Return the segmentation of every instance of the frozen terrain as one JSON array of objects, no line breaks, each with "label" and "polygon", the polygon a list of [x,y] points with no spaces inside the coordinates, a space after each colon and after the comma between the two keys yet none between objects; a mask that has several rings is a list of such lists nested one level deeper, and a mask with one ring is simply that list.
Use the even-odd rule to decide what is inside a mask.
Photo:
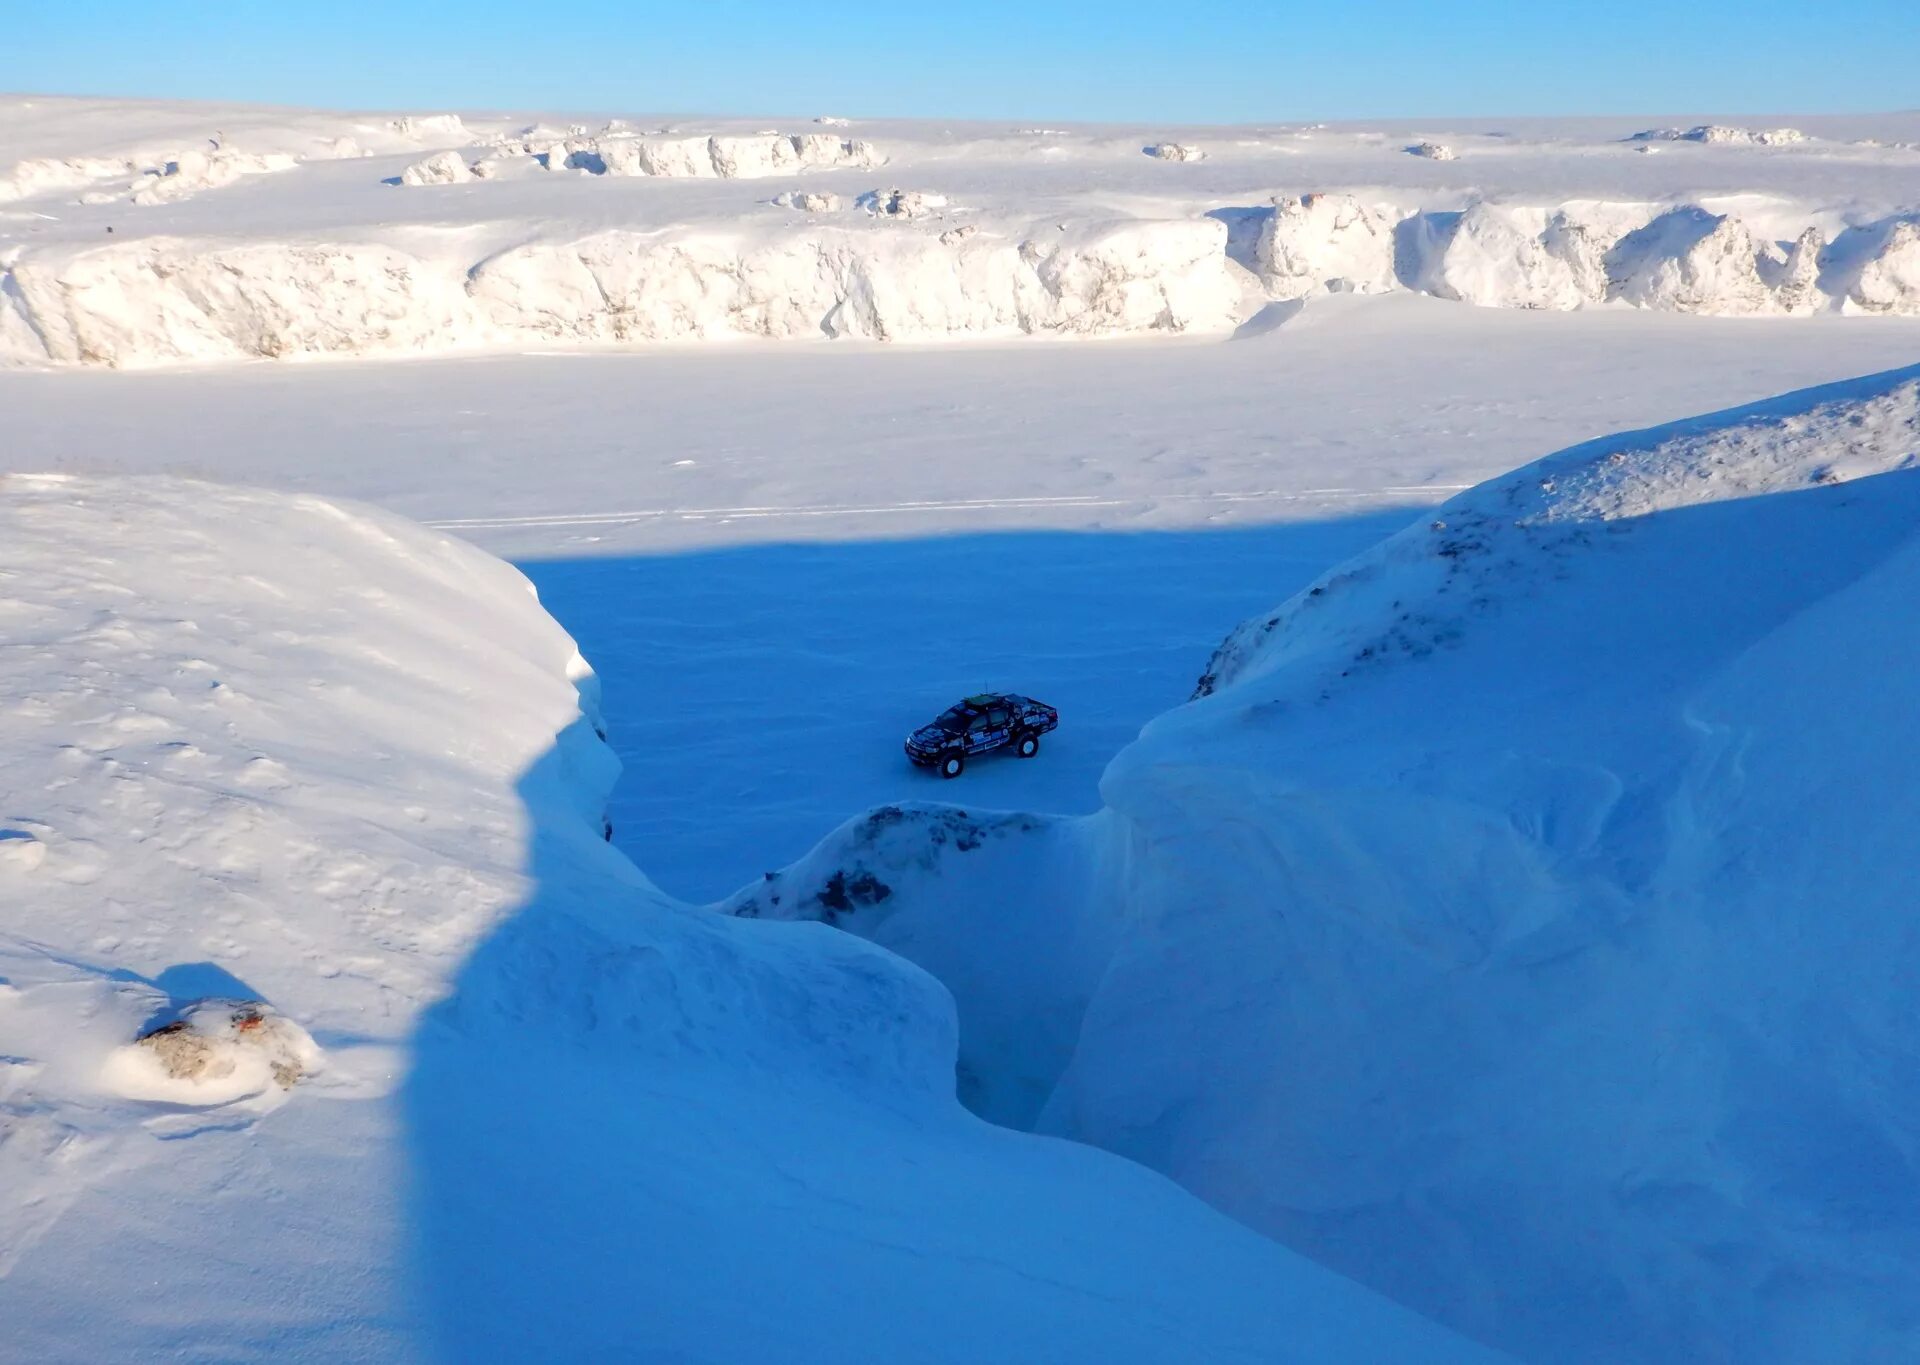
[{"label": "frozen terrain", "polygon": [[[0,637],[0,989],[0,1318],[34,1358],[426,1358],[579,1352],[678,1359],[1054,1359],[1445,1360],[1501,1348],[1525,1360],[1885,1361],[1915,1355],[1914,1143],[1900,907],[1912,732],[1899,707],[1912,557],[1913,374],[1773,396],[1913,363],[1918,120],[1703,116],[1235,129],[296,111],[15,97],[0,109]],[[1066,717],[1036,763],[982,762],[951,787],[905,767],[900,737],[980,686],[1031,691]]]},{"label": "frozen terrain", "polygon": [[[1481,1351],[1231,1222],[1142,1168],[1092,1149],[989,1127],[954,1102],[952,1000],[929,977],[891,956],[815,926],[742,925],[669,901],[602,839],[601,806],[617,766],[599,738],[592,674],[516,572],[457,541],[359,506],[181,482],[13,477],[0,482],[0,558],[10,650],[0,657],[1,884],[8,909],[0,943],[0,1301],[10,1353],[34,1359],[631,1357],[701,1360],[876,1358],[969,1361],[1012,1347],[1035,1358],[1129,1360],[1491,1359]],[[181,1016],[225,1050],[213,1068],[171,1072],[135,1036]],[[271,1053],[230,1041],[250,1030],[291,1040]],[[275,1057],[274,1068],[233,1065],[234,1048]]]},{"label": "frozen terrain", "polygon": [[805,859],[730,899],[733,914],[830,922],[901,952],[946,982],[960,1005],[962,1096],[999,1122],[1093,1142],[1162,1170],[1258,1229],[1526,1360],[1900,1360],[1920,1346],[1920,1090],[1905,1062],[1920,1045],[1906,984],[1920,964],[1910,923],[1917,728],[1906,685],[1917,663],[1907,607],[1920,576],[1920,369],[1908,369],[1576,447],[1462,494],[1232,633],[1207,663],[1191,703],[1156,720],[1103,774],[1103,811],[1080,819],[893,804],[857,817]]},{"label": "frozen terrain", "polygon": [[1069,346],[708,348],[625,356],[505,356],[434,362],[225,367],[165,372],[0,372],[0,469],[100,474],[161,472],[365,499],[452,530],[521,565],[597,667],[626,775],[611,801],[617,841],[671,894],[704,901],[800,856],[852,811],[928,794],[897,748],[906,731],[983,684],[1026,690],[1065,708],[1068,720],[1040,764],[981,764],[966,777],[967,799],[1001,807],[1068,812],[1096,810],[1101,769],[1145,722],[1186,696],[1205,656],[1227,630],[1454,491],[1582,438],[1904,363],[1920,352],[1920,319],[1811,317],[1790,326],[1612,310],[1571,314],[1474,309],[1407,296],[1309,299],[1285,325],[1235,340]]},{"label": "frozen terrain", "polygon": [[1664,128],[1598,120],[1459,125],[1025,129],[887,121],[593,120],[441,114],[336,115],[236,107],[12,97],[0,106],[0,360],[123,367],[288,356],[428,353],[528,345],[615,346],[747,338],[908,340],[1229,332],[1271,305],[1314,293],[1418,291],[1469,304],[1530,309],[1630,308],[1743,316],[1920,313],[1920,115]]}]

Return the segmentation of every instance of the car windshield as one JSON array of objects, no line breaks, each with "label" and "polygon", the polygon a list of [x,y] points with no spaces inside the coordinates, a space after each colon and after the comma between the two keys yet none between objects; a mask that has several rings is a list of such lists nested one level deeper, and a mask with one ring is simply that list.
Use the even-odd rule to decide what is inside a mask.
[{"label": "car windshield", "polygon": [[940,715],[934,722],[936,727],[952,732],[965,731],[976,712],[972,707],[965,705],[956,705]]}]

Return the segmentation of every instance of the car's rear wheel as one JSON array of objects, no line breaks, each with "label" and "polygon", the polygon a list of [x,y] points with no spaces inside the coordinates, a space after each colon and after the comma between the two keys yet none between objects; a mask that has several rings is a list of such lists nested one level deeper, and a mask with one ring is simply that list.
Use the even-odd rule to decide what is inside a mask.
[{"label": "car's rear wheel", "polygon": [[939,771],[942,778],[948,779],[958,778],[964,770],[965,764],[965,756],[958,752],[951,752],[944,755],[939,762]]},{"label": "car's rear wheel", "polygon": [[1039,735],[1031,733],[1027,733],[1022,735],[1017,739],[1015,749],[1017,756],[1021,758],[1031,758],[1039,752],[1040,744]]}]

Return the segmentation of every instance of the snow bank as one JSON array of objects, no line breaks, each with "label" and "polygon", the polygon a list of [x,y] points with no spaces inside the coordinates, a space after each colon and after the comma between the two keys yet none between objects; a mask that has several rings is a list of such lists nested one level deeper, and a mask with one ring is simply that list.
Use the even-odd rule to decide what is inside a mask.
[{"label": "snow bank", "polygon": [[387,129],[397,137],[425,144],[436,143],[465,145],[477,141],[458,114],[414,115],[409,114],[388,120]]},{"label": "snow bank", "polygon": [[1423,285],[1436,295],[1481,306],[1566,310],[1606,299],[1609,286],[1606,264],[1608,232],[1590,219],[1572,216],[1567,212],[1476,203],[1454,219],[1424,253]]},{"label": "snow bank", "polygon": [[786,191],[774,197],[771,202],[776,206],[790,208],[810,213],[838,211],[841,205],[840,197],[830,192]]},{"label": "snow bank", "polygon": [[208,248],[198,243],[157,237],[79,253],[57,263],[29,257],[12,267],[9,287],[47,359],[118,366],[254,357],[420,350],[441,347],[471,335],[471,309],[461,280],[442,266],[378,244],[304,244],[273,242]]},{"label": "snow bank", "polygon": [[1179,162],[1193,162],[1205,159],[1206,153],[1199,147],[1187,144],[1169,143],[1157,143],[1141,148],[1144,154],[1157,160]]},{"label": "snow bank", "polygon": [[871,190],[856,197],[856,206],[877,217],[901,220],[910,220],[935,216],[950,203],[946,195],[928,191],[893,188]]},{"label": "snow bank", "polygon": [[1652,129],[1633,134],[1628,140],[1640,142],[1661,141],[1683,141],[1722,145],[1751,145],[1770,146],[1793,145],[1808,141],[1807,134],[1793,128],[1757,129],[1720,125],[1699,125],[1684,130],[1672,128]]},{"label": "snow bank", "polygon": [[0,335],[21,357],[122,366],[257,356],[400,352],[500,344],[533,338],[632,343],[729,337],[854,336],[883,339],[1062,333],[1082,335],[1223,330],[1234,323],[1240,295],[1226,268],[1223,225],[1200,221],[1095,223],[1021,242],[975,239],[953,244],[918,234],[884,238],[827,227],[766,240],[616,231],[576,241],[529,243],[471,263],[422,258],[381,244],[262,244],[211,248],[161,237],[18,261],[3,279],[21,323]]},{"label": "snow bank", "polygon": [[1745,226],[1731,215],[1713,215],[1692,207],[1667,213],[1620,239],[1607,255],[1610,294],[1636,306],[1670,311],[1740,315],[1773,311],[1773,295],[1760,273],[1761,249]]},{"label": "snow bank", "polygon": [[[1228,264],[1224,224],[1207,219],[1049,224],[1024,238],[1002,232],[876,235],[810,219],[785,232],[614,231],[576,240],[542,238],[472,259],[373,241],[221,243],[161,236],[106,244],[14,248],[0,260],[0,358],[127,366],[268,356],[406,353],[515,344],[530,339],[631,343],[732,337],[924,339],[1051,333],[1083,335],[1230,330],[1246,309]],[[1270,297],[1290,299],[1321,291],[1375,293],[1408,287],[1479,306],[1564,310],[1606,304],[1711,315],[1798,315],[1835,310],[1920,315],[1920,230],[1908,216],[1850,229],[1830,245],[1813,226],[1787,244],[1757,236],[1739,217],[1698,208],[1582,201],[1555,208],[1477,200],[1464,210],[1398,216],[1353,195],[1278,196],[1253,245],[1252,262]],[[948,212],[944,195],[886,188],[856,201],[874,218],[907,225]],[[459,152],[444,152],[406,169],[402,183],[454,183],[470,171]],[[839,203],[833,195],[789,191],[772,202],[824,215]]]},{"label": "snow bank", "polygon": [[[1073,1052],[1075,1027],[1093,993],[1115,926],[1087,910],[1085,887],[1093,875],[1075,821],[1054,817],[973,811],[936,805],[912,804],[877,808],[846,823],[804,860],[736,893],[719,908],[745,918],[816,921],[846,929],[898,953],[934,974],[956,998],[960,1020],[958,1097],[978,1114],[1011,1127],[1032,1128]],[[1033,918],[1030,907],[1044,901],[1051,909],[1044,921]]]},{"label": "snow bank", "polygon": [[1264,221],[1255,247],[1256,264],[1271,295],[1287,300],[1324,289],[1333,292],[1380,293],[1396,288],[1393,220],[1349,195],[1310,194],[1275,198],[1273,214]]},{"label": "snow bank", "polygon": [[417,186],[468,182],[475,178],[475,168],[470,168],[464,154],[455,149],[441,152],[410,165],[400,174],[399,183],[405,186]]},{"label": "snow bank", "polygon": [[[668,902],[602,838],[601,810],[615,767],[601,739],[591,672],[515,571],[466,545],[367,508],[179,481],[12,478],[0,483],[0,562],[8,636],[32,647],[0,652],[0,785],[8,794],[0,860],[8,932],[0,953],[0,1304],[10,1347],[29,1357],[147,1358],[185,1340],[196,1354],[255,1360],[287,1349],[368,1361],[575,1354],[825,1362],[860,1354],[947,1363],[982,1359],[1011,1340],[1045,1358],[1483,1361],[1485,1353],[1223,1219],[1160,1178],[1099,1152],[982,1126],[953,1104],[953,1006],[929,976],[866,944],[810,926],[741,923]],[[825,903],[877,894],[845,883]]]},{"label": "snow bank", "polygon": [[1457,159],[1457,154],[1450,146],[1429,141],[1423,141],[1409,146],[1404,149],[1409,155],[1437,161],[1451,161]]},{"label": "snow bank", "polygon": [[0,202],[12,202],[62,190],[83,188],[104,180],[138,175],[138,167],[130,159],[115,157],[83,157],[61,158],[39,157],[20,160],[0,179]]},{"label": "snow bank", "polygon": [[531,146],[548,170],[580,170],[617,176],[742,179],[796,174],[808,170],[842,168],[868,169],[884,163],[886,158],[867,141],[816,133],[792,135],[762,134],[678,138],[622,135],[576,136],[539,147]]},{"label": "snow bank", "polygon": [[[1191,704],[1154,721],[1102,778],[1103,813],[1071,822],[923,811],[853,823],[798,867],[734,899],[733,908],[820,918],[887,943],[951,982],[962,1013],[962,1063],[981,1111],[1131,1155],[1299,1250],[1525,1359],[1655,1362],[1896,1358],[1908,1347],[1920,1276],[1920,1176],[1908,1155],[1920,1084],[1898,1060],[1920,1047],[1907,984],[1917,969],[1909,875],[1920,731],[1904,683],[1920,665],[1906,606],[1920,586],[1920,370],[1908,370],[1576,447],[1470,491],[1236,631],[1215,653]],[[828,917],[834,871],[887,897]]]},{"label": "snow bank", "polygon": [[252,155],[222,147],[209,151],[184,153],[168,162],[150,179],[137,183],[131,195],[133,204],[148,205],[175,202],[207,190],[225,187],[245,176],[288,170],[297,164],[297,158],[287,154]]},{"label": "snow bank", "polygon": [[1845,303],[1850,309],[1868,313],[1920,314],[1920,219],[1900,218],[1880,223],[1864,231],[1869,244],[1856,255],[1843,286]]}]

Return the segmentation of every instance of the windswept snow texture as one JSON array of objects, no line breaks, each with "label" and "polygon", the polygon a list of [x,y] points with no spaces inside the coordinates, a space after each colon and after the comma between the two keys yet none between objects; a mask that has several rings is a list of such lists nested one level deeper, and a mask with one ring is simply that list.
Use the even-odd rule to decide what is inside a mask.
[{"label": "windswept snow texture", "polygon": [[1683,132],[1601,119],[1426,127],[1382,125],[1042,129],[888,121],[749,123],[744,120],[332,114],[229,106],[14,97],[0,111],[0,362],[128,367],[275,357],[409,354],[558,344],[600,346],[747,338],[929,340],[1231,332],[1270,303],[1322,292],[1416,290],[1489,308],[1627,308],[1730,315],[1920,314],[1912,231],[1920,216],[1920,115],[1808,120],[1800,131],[1703,124]]},{"label": "windswept snow texture", "polygon": [[1903,1360],[1920,1355],[1920,1033],[1910,996],[1920,957],[1913,921],[1913,831],[1920,822],[1920,729],[1909,686],[1920,665],[1911,604],[1920,588],[1920,368],[1578,446],[1463,494],[1232,634],[1207,665],[1194,702],[1157,720],[1106,771],[1103,812],[1076,820],[891,807],[854,820],[798,865],[732,898],[735,913],[824,919],[913,957],[955,991],[968,1101],[997,1120],[1095,1143],[1166,1172],[1219,1208],[1413,1307],[1528,1360],[1760,1362]]},{"label": "windswept snow texture", "polygon": [[1014,1349],[1025,1358],[1118,1361],[1487,1360],[1486,1353],[1222,1217],[1160,1177],[1099,1151],[994,1129],[955,1104],[953,1002],[927,975],[853,938],[810,925],[744,924],[670,902],[602,838],[601,809],[616,767],[599,735],[593,676],[515,571],[461,542],[361,506],[177,480],[0,479],[0,622],[13,649],[0,652],[0,904],[0,1309],[8,1354],[24,1359],[568,1359],[977,1361]]}]

